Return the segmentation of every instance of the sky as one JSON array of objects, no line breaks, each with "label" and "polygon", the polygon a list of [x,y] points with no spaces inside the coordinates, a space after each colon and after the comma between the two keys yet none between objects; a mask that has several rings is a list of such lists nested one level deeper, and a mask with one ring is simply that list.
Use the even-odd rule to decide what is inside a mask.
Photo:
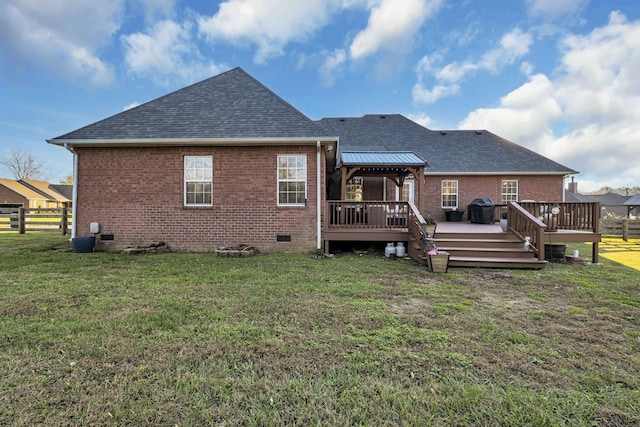
[{"label": "sky", "polygon": [[[326,117],[359,117],[365,114],[402,114],[430,129],[486,129],[580,172],[575,178],[582,193],[605,187],[640,186],[640,2],[636,0],[236,0],[217,1],[195,0],[3,0],[0,6],[0,159],[11,149],[30,153],[44,164],[48,181],[56,183],[72,174],[72,154],[46,141],[209,77],[239,66],[314,121]],[[0,177],[11,178],[9,170],[0,164]]]}]

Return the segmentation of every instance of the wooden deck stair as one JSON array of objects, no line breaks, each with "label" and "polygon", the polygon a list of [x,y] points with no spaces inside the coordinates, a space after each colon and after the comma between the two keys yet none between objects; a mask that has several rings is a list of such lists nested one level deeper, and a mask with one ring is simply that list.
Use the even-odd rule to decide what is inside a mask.
[{"label": "wooden deck stair", "polygon": [[440,232],[436,230],[435,241],[438,249],[450,253],[449,267],[473,267],[527,269],[543,269],[548,261],[538,259],[532,251],[524,249],[523,242],[514,235],[509,233],[501,232],[456,233]]}]

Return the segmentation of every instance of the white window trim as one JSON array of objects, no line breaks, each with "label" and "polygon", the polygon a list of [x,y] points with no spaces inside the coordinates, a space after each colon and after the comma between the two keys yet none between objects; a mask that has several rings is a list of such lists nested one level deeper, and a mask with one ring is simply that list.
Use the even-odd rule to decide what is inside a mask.
[{"label": "white window trim", "polygon": [[[208,207],[213,205],[213,157],[209,155],[185,155],[183,159],[183,202],[185,207]],[[211,169],[210,173],[211,179],[209,180],[203,179],[199,179],[187,180],[187,158],[208,158],[211,165]],[[208,203],[187,203],[187,184],[191,182],[209,183],[211,186],[211,201]]]},{"label": "white window trim", "polygon": [[[304,154],[280,154],[277,156],[276,173],[276,196],[277,206],[288,207],[302,207],[306,206],[306,201],[308,197],[308,184],[307,161],[307,156]],[[304,196],[305,202],[301,203],[280,203],[280,182],[296,182],[303,181],[300,179],[279,179],[279,171],[280,159],[283,157],[289,158],[292,157],[300,157],[304,159],[304,182],[305,192]]]},{"label": "white window trim", "polygon": [[506,203],[505,198],[505,193],[503,192],[504,188],[504,184],[507,182],[515,182],[515,201],[519,201],[519,183],[517,179],[503,179],[501,183],[501,195],[502,203]]},{"label": "white window trim", "polygon": [[[441,183],[441,195],[440,200],[441,204],[441,208],[446,209],[458,209],[459,201],[459,184],[458,180],[454,180],[448,179],[446,180],[442,180]],[[447,195],[451,195],[455,194],[456,198],[456,202],[455,206],[444,206],[444,198],[445,194]],[[446,182],[455,182],[456,186],[456,189],[455,193],[445,193],[444,190],[444,183]]]}]

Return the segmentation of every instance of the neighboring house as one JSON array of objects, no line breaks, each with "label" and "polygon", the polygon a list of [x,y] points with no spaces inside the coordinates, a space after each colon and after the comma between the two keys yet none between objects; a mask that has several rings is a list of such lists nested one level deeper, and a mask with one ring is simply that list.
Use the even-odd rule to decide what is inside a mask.
[{"label": "neighboring house", "polygon": [[[381,152],[400,151],[413,152],[426,160],[430,166],[425,169],[425,211],[438,220],[444,220],[446,211],[454,209],[464,210],[476,198],[490,198],[494,204],[505,204],[510,201],[532,200],[545,201],[562,200],[564,177],[577,172],[525,148],[485,130],[457,130],[435,131],[427,129],[401,115],[390,114],[386,115],[366,115],[360,118],[326,118],[317,122],[329,132],[340,136],[340,152]],[[362,182],[362,187],[367,199],[389,200],[414,199],[417,188],[414,184],[415,179],[407,179],[404,183],[406,187],[400,190],[380,179]]]},{"label": "neighboring house", "polygon": [[[474,198],[490,198],[497,203],[520,200],[561,200],[565,177],[576,172],[486,131],[431,131],[399,115],[370,115],[359,118],[340,118],[312,121],[242,70],[237,68],[48,141],[74,152],[74,236],[89,236],[91,222],[100,224],[99,247],[114,249],[163,241],[176,251],[210,251],[221,246],[248,244],[266,251],[308,251],[321,249],[330,200],[413,200],[421,210],[443,220],[446,209],[464,209]],[[380,226],[388,225],[389,218],[380,217]]]},{"label": "neighboring house", "polygon": [[46,202],[46,198],[40,194],[24,186],[15,180],[0,178],[0,206],[7,207],[25,207],[29,208],[34,207],[40,207]]},{"label": "neighboring house", "polygon": [[616,193],[610,192],[603,194],[581,194],[571,191],[571,186],[565,192],[565,199],[569,202],[582,202],[586,203],[591,202],[596,202],[600,204],[601,214],[602,218],[609,216],[618,217],[623,217],[628,216],[629,212],[625,204],[629,198]]},{"label": "neighboring house", "polygon": [[63,196],[68,200],[68,205],[66,206],[71,206],[73,198],[73,185],[69,184],[50,184],[49,187],[52,190]]},{"label": "neighboring house", "polygon": [[[72,186],[62,186],[63,185],[55,186],[45,181],[26,179],[22,179],[17,181],[28,188],[40,194],[47,199],[45,205],[40,207],[56,208],[69,207],[71,206],[71,197],[67,197],[63,192],[64,191],[68,191],[67,188]],[[67,187],[63,190],[62,189],[63,187]]]},{"label": "neighboring house", "polygon": [[0,178],[0,207],[9,207],[13,208],[17,207],[32,208],[55,208],[69,206],[72,201],[51,188],[48,183],[43,181],[29,180],[13,180]]}]

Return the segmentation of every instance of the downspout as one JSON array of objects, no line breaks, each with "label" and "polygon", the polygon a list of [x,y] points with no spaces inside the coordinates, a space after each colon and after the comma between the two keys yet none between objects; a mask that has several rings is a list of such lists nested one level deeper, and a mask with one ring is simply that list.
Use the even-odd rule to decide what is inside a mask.
[{"label": "downspout", "polygon": [[72,204],[72,217],[71,238],[76,237],[77,215],[76,217],[77,207],[77,180],[78,160],[76,152],[65,143],[64,148],[71,152],[73,156],[73,171]]},{"label": "downspout", "polygon": [[317,188],[316,192],[317,194],[317,252],[320,253],[322,247],[321,244],[321,225],[322,203],[322,198],[321,193],[322,189],[321,170],[321,143],[319,139],[317,142],[317,175],[316,179],[317,183]]}]

